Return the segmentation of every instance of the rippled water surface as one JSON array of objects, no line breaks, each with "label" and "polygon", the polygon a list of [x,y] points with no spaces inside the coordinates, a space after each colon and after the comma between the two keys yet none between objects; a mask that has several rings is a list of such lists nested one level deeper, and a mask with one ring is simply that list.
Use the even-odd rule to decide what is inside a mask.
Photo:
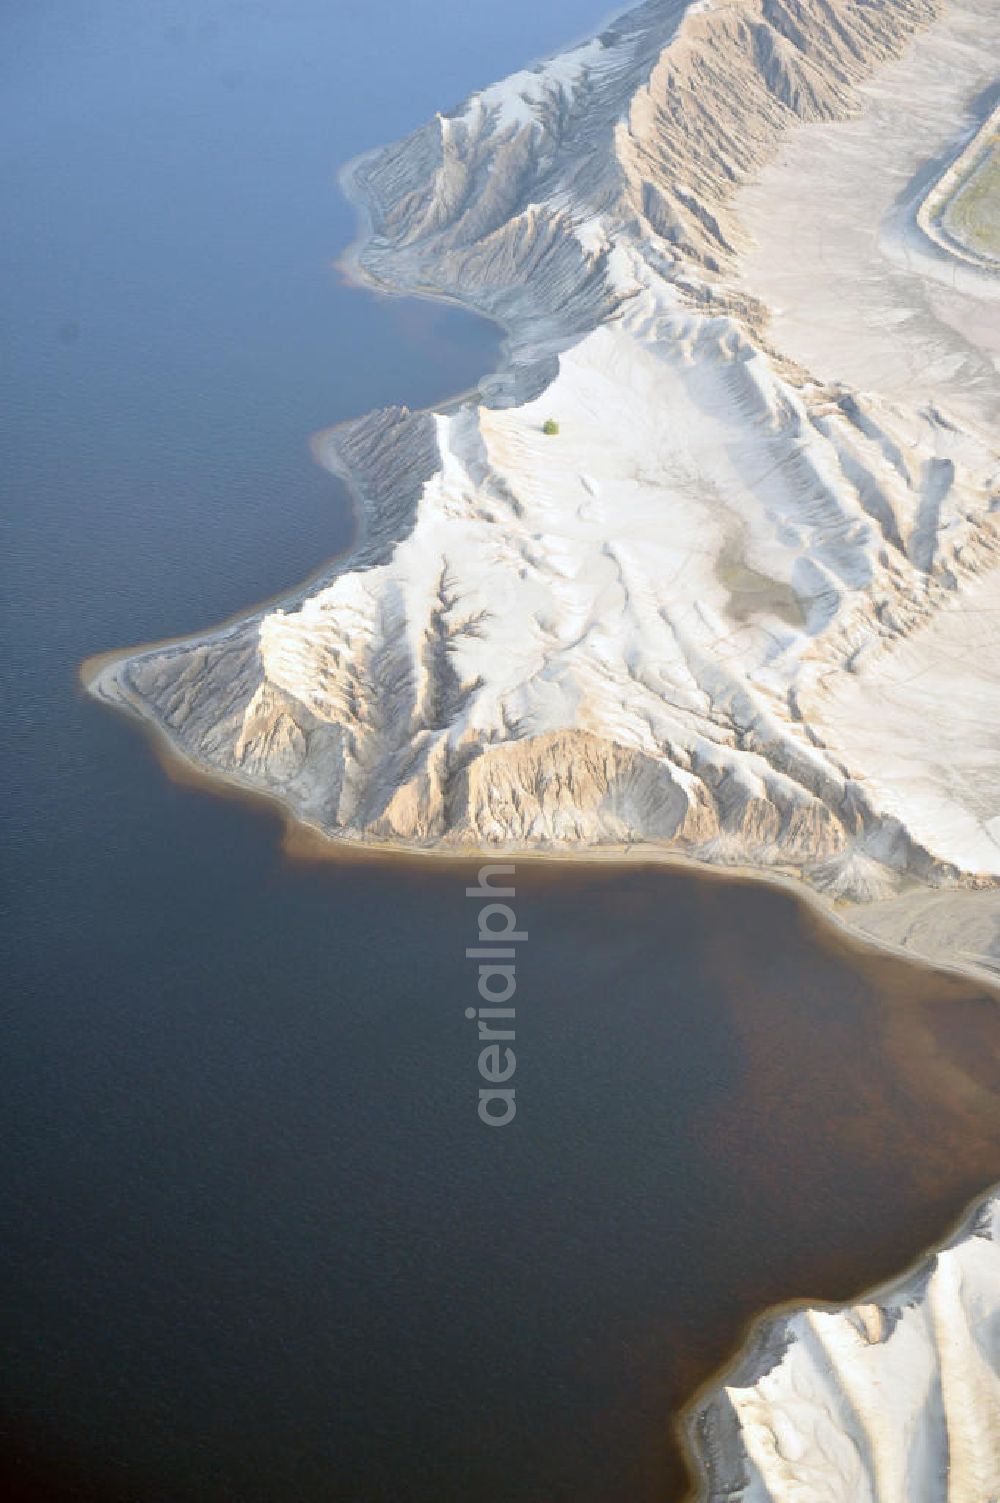
[{"label": "rippled water surface", "polygon": [[169,1503],[429,1503],[475,1497],[498,1503],[619,1503],[680,1497],[684,1474],[670,1418],[764,1304],[789,1295],[843,1296],[897,1268],[1000,1170],[996,1004],[975,987],[849,952],[784,893],[676,872],[520,865],[515,908],[529,936],[518,969],[518,1119],[493,1133],[476,1120],[476,1051],[463,1010],[475,999],[468,868],[394,862],[312,863],[282,856],[273,815],[168,782],[139,733],[78,695],[75,668],[88,653],[202,626],[298,580],[350,538],[346,499],[308,457],[309,432],[384,401],[428,402],[469,384],[496,359],[496,332],[451,310],[375,299],[342,286],[329,265],[354,228],[331,182],[339,163],[600,20],[602,4],[470,5],[233,0],[5,7],[0,172],[13,215],[0,245],[5,725],[3,1216],[0,1395],[4,1496]]}]

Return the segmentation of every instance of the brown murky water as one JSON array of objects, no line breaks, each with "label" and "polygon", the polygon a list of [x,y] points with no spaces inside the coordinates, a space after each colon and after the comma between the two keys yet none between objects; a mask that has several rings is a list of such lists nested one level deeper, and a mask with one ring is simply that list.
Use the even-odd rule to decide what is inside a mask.
[{"label": "brown murky water", "polygon": [[[275,815],[166,781],[136,730],[96,706],[76,703],[77,724],[97,765],[115,771],[115,797],[62,836],[62,864],[45,857],[15,900],[23,943],[6,963],[19,999],[9,1028],[12,1089],[3,1108],[15,1158],[7,1184],[9,1293],[0,1395],[18,1468],[63,1456],[74,1484],[140,1500],[438,1500],[443,1497],[607,1503],[680,1499],[687,1477],[673,1418],[766,1305],[789,1298],[844,1299],[908,1265],[1000,1171],[1000,1010],[981,986],[853,948],[787,892],[678,870],[519,864],[514,907],[527,935],[517,966],[517,1119],[501,1132],[483,1128],[476,1115],[476,1045],[464,1012],[475,996],[475,906],[463,895],[477,868],[436,862],[315,862],[281,856]],[[97,818],[105,845],[89,842]]]},{"label": "brown murky water", "polygon": [[[944,1235],[967,1203],[1000,1174],[1000,997],[970,982],[854,946],[794,897],[766,887],[653,869],[604,880],[580,877],[583,933],[609,922],[624,955],[616,991],[645,999],[626,1005],[625,1016],[644,1011],[650,1060],[639,1079],[652,1092],[659,1065],[665,1092],[695,1075],[703,1088],[669,1141],[636,1141],[634,1179],[663,1189],[662,1278],[649,1278],[646,1317],[630,1334],[633,1415],[645,1408],[651,1419],[648,1444],[626,1484],[586,1493],[595,1498],[679,1498],[687,1475],[675,1431],[656,1423],[657,1405],[675,1415],[730,1356],[749,1320],[770,1305],[794,1298],[844,1300],[900,1272],[924,1248]],[[674,1200],[677,1159],[693,1188]],[[627,1175],[618,1196],[632,1205]],[[716,1067],[706,1069],[705,1034]],[[622,1277],[636,1277],[625,1258]]]}]

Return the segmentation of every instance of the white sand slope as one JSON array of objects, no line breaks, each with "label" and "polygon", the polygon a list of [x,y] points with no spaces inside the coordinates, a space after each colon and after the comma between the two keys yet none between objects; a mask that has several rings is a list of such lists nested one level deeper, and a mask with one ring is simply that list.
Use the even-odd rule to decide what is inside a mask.
[{"label": "white sand slope", "polygon": [[995,1192],[979,1205],[956,1237],[911,1274],[853,1307],[805,1309],[762,1321],[738,1365],[690,1417],[690,1433],[704,1461],[707,1495],[737,1503],[994,1503],[1000,1495],[1000,1194]]},{"label": "white sand slope", "polygon": [[[382,412],[332,430],[319,445],[326,462],[349,478],[364,518],[359,546],[295,602],[211,634],[105,663],[90,689],[149,718],[198,767],[280,797],[297,816],[337,839],[425,847],[573,851],[638,842],[708,860],[791,869],[833,895],[874,901],[910,883],[991,883],[1000,873],[1000,770],[993,755],[1000,721],[993,610],[1000,559],[1000,466],[984,411],[1000,395],[1000,377],[966,307],[962,357],[976,362],[977,408],[952,411],[954,318],[919,305],[926,367],[903,393],[804,361],[746,272],[752,243],[741,220],[743,196],[805,141],[843,142],[863,211],[874,132],[864,133],[883,79],[897,80],[909,57],[953,59],[966,43],[969,12],[925,0],[737,0],[721,4],[650,0],[589,43],[485,91],[401,142],[354,163],[346,178],[367,225],[350,265],[369,284],[456,298],[507,326],[506,367],[483,383],[483,398],[434,413]],[[821,193],[777,229],[794,260],[825,200]],[[905,131],[886,137],[897,183],[910,174]],[[973,609],[976,647],[953,679],[942,666],[965,643]],[[865,318],[879,310],[880,261],[865,278]],[[790,301],[807,299],[813,271],[806,248]],[[900,313],[886,254],[884,327]],[[1000,37],[1000,18],[982,3],[984,39]],[[938,100],[932,134],[958,127]],[[956,109],[965,108],[950,67],[942,71]]]}]

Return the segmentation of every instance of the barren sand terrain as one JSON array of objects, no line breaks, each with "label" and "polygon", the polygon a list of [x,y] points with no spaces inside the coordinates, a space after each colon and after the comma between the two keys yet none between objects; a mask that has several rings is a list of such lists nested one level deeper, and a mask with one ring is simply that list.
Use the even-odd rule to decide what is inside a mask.
[{"label": "barren sand terrain", "polygon": [[[963,0],[945,12],[930,0],[889,0],[872,10],[850,6],[692,5],[652,0],[585,45],[489,89],[401,142],[354,163],[344,178],[365,224],[349,265],[369,285],[458,299],[506,324],[507,364],[471,399],[436,413],[389,409],[338,427],[316,443],[326,463],[350,481],[363,519],[358,546],[297,598],[213,633],[104,662],[88,676],[91,692],[150,718],[194,766],[281,799],[299,819],[341,841],[451,850],[585,851],[624,845],[795,874],[835,900],[865,904],[922,886],[991,887],[1000,872],[992,604],[1000,546],[996,449],[998,306],[978,298],[979,285],[945,287],[899,255],[901,197],[929,151],[947,149],[983,90],[1000,21],[983,0]],[[958,924],[940,958],[971,950]],[[916,944],[923,931],[903,923],[895,939]],[[926,714],[944,692],[948,716]]]}]

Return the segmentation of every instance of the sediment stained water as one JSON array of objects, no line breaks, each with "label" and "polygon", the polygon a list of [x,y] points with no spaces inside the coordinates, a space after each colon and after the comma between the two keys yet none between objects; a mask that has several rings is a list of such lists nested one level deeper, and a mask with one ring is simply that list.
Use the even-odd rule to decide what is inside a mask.
[{"label": "sediment stained water", "polygon": [[136,729],[78,696],[75,667],[90,652],[201,626],[292,583],[348,540],[344,496],[308,459],[308,432],[382,401],[426,402],[467,384],[495,360],[495,332],[449,311],[376,301],[339,286],[325,265],[353,230],[328,181],[339,162],[598,19],[601,7],[507,5],[503,17],[401,5],[261,7],[226,3],[135,9],[109,0],[80,20],[34,8],[5,14],[17,89],[6,91],[3,171],[20,215],[4,246],[3,444],[8,461],[5,796],[3,1343],[0,1389],[6,1496],[184,1503],[331,1503],[676,1499],[685,1482],[671,1418],[766,1304],[796,1296],[844,1298],[906,1265],[1000,1170],[997,1001],[975,985],[852,949],[785,892],[677,871],[519,865],[515,909],[529,936],[518,964],[518,1119],[494,1133],[476,1119],[477,1050],[464,1009],[475,1002],[475,907],[463,895],[474,866],[287,860],[274,815],[168,782]]},{"label": "sediment stained water", "polygon": [[680,1497],[683,1473],[669,1418],[764,1305],[793,1295],[840,1299],[902,1267],[997,1171],[1000,1158],[995,1082],[997,1003],[965,982],[854,954],[784,893],[649,868],[621,874],[521,865],[514,907],[529,936],[518,965],[518,1119],[505,1131],[489,1133],[476,1120],[476,1044],[463,1010],[477,998],[465,947],[475,940],[475,907],[463,895],[475,868],[284,863],[272,821],[159,780],[151,760],[134,771],[135,802],[111,822],[126,849],[51,881],[46,953],[21,969],[12,1059],[15,1229],[4,1395],[18,1435],[38,1433],[71,1449],[75,1468],[127,1478],[126,1496],[155,1499],[659,1499]]}]

